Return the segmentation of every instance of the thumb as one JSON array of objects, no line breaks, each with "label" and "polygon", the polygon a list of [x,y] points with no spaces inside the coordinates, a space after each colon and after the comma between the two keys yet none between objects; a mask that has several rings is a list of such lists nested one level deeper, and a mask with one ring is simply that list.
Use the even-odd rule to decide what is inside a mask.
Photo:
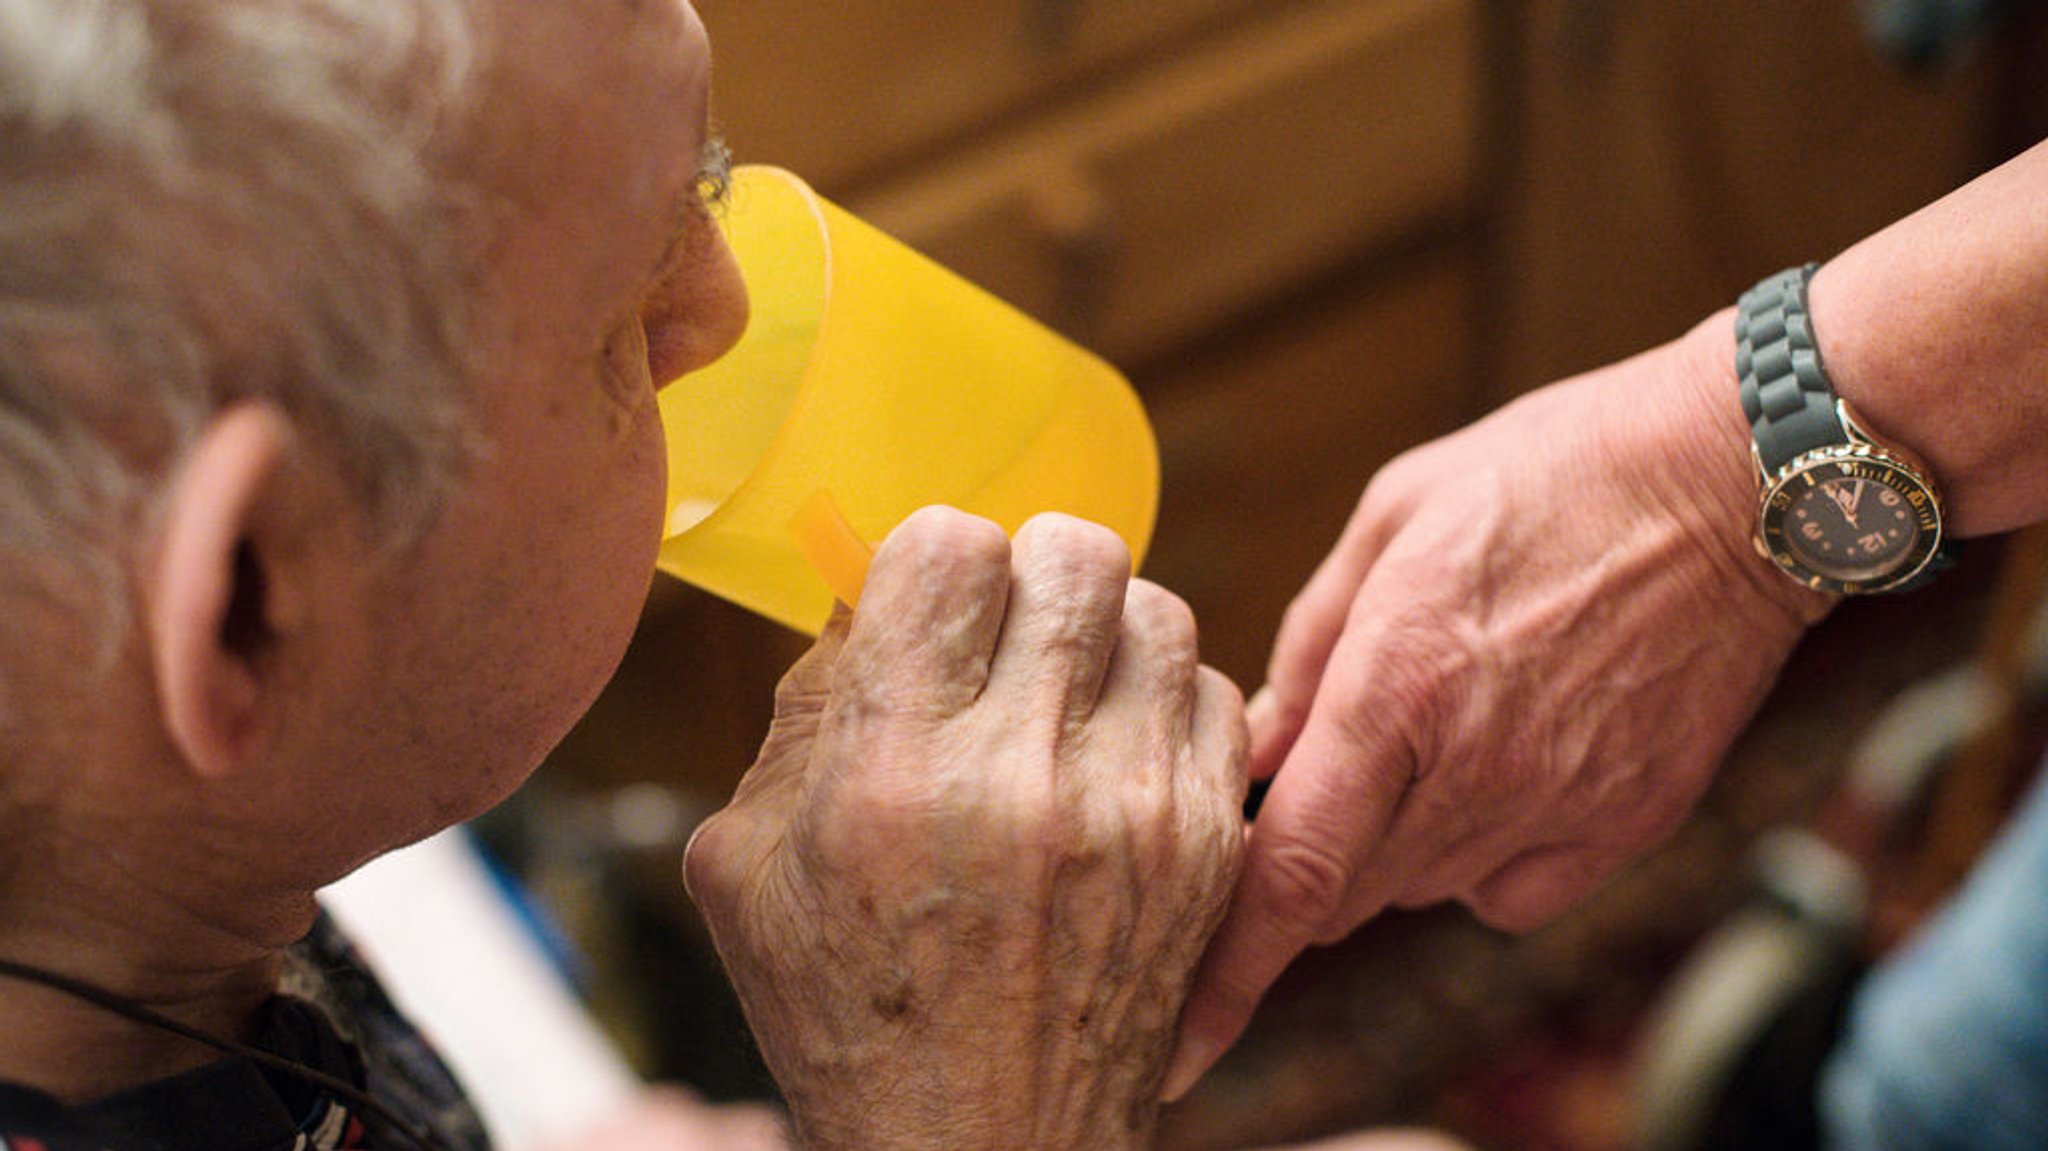
[{"label": "thumb", "polygon": [[852,625],[853,613],[844,603],[835,603],[832,611],[812,646],[789,667],[777,687],[778,711],[786,704],[819,704],[830,693],[836,668]]},{"label": "thumb", "polygon": [[1241,886],[1203,960],[1180,1018],[1176,1046],[1162,1086],[1161,1099],[1168,1104],[1182,1098],[1241,1035],[1266,991],[1311,939],[1300,923],[1278,913],[1271,903],[1245,897],[1248,891]]},{"label": "thumb", "polygon": [[774,850],[800,803],[812,745],[831,697],[838,664],[850,627],[850,613],[843,605],[836,607],[815,644],[789,668],[776,688],[775,714],[755,762],[740,781],[729,804],[697,825],[685,846],[683,870],[686,890],[703,907],[707,898],[736,892],[740,877]]},{"label": "thumb", "polygon": [[1178,1040],[1161,1097],[1176,1101],[1239,1038],[1264,994],[1305,946],[1339,938],[1386,904],[1393,889],[1385,876],[1368,883],[1364,865],[1381,844],[1410,776],[1397,734],[1379,725],[1332,722],[1327,713],[1350,699],[1326,687],[1323,700],[1273,783],[1251,831],[1242,874],[1227,915],[1208,947],[1181,1018]]},{"label": "thumb", "polygon": [[738,798],[744,798],[751,782],[757,787],[767,782],[755,783],[758,777],[772,777],[781,774],[777,766],[792,758],[788,753],[793,745],[807,746],[814,736],[819,721],[833,695],[840,661],[851,627],[851,613],[843,604],[837,605],[814,644],[784,673],[775,690],[773,719],[755,765],[742,782]]}]

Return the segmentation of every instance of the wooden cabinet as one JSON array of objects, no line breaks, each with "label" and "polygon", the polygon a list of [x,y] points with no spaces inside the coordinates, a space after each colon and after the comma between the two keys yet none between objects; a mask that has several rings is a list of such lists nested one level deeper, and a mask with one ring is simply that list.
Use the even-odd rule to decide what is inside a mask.
[{"label": "wooden cabinet", "polygon": [[1261,684],[1272,639],[1286,606],[1336,540],[1372,471],[1395,454],[1465,421],[1472,409],[1468,320],[1474,299],[1470,261],[1461,250],[1438,250],[1304,300],[1174,371],[1150,376],[1151,412],[1162,444],[1162,503],[1156,542],[1143,574],[1185,597],[1201,622],[1203,659],[1232,677],[1248,693]]},{"label": "wooden cabinet", "polygon": [[1281,292],[1379,243],[1458,209],[1471,193],[1478,104],[1477,17],[1471,0],[1324,0],[1320,3],[1269,6],[1254,20],[926,166],[854,191],[853,206],[867,218],[1130,368],[1170,354]]},{"label": "wooden cabinet", "polygon": [[1503,55],[1514,71],[1503,100],[1501,179],[1493,202],[1499,247],[1489,257],[1499,292],[1489,348],[1493,381],[1503,395],[1619,358],[1676,336],[1766,274],[1806,260],[1821,260],[1964,181],[1991,161],[2000,109],[2000,69],[1988,49],[1927,72],[1909,72],[1880,56],[1862,36],[1856,3],[1709,4],[1643,0],[1529,0],[1504,7]]},{"label": "wooden cabinet", "polygon": [[896,169],[1020,114],[1029,115],[1076,86],[1086,86],[1151,58],[1172,54],[1180,43],[1261,7],[1251,0],[864,0],[823,5],[807,0],[705,0],[697,5],[714,40],[717,115],[747,158],[789,166],[822,188],[843,189],[861,178]]}]

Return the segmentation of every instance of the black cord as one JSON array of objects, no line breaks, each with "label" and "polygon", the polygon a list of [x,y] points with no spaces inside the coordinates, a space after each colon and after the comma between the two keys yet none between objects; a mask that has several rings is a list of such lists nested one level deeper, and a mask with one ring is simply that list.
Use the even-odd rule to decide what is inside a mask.
[{"label": "black cord", "polygon": [[420,1151],[451,1151],[447,1145],[427,1129],[404,1118],[361,1089],[346,1080],[303,1063],[187,1025],[175,1019],[89,983],[24,963],[0,959],[0,975],[48,987],[142,1024],[157,1028],[229,1055],[245,1058],[262,1066],[309,1083],[345,1101],[399,1135]]}]

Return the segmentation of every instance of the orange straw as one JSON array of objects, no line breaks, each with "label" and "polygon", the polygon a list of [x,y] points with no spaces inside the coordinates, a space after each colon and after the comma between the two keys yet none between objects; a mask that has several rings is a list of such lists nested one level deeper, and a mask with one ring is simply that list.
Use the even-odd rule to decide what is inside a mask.
[{"label": "orange straw", "polygon": [[874,550],[854,529],[829,491],[820,488],[804,502],[790,521],[790,527],[801,553],[839,600],[850,606],[857,606]]}]

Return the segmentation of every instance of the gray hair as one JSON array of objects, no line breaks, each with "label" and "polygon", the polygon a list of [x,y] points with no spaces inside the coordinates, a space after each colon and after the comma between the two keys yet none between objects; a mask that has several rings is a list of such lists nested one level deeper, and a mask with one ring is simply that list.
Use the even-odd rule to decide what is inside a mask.
[{"label": "gray hair", "polygon": [[429,138],[466,94],[477,36],[466,0],[0,0],[0,597],[65,598],[66,607],[109,622],[127,618],[127,570],[149,534],[164,483],[208,417],[236,399],[263,398],[285,410],[351,477],[382,546],[402,546],[431,522],[466,448],[467,388],[459,304],[474,291],[474,271],[459,255],[453,185],[428,162]]}]

